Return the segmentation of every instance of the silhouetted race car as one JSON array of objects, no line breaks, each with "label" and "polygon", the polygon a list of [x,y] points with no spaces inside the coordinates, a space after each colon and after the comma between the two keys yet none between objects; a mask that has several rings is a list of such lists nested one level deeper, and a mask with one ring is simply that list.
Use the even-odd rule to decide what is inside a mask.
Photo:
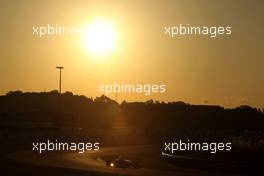
[{"label": "silhouetted race car", "polygon": [[117,159],[111,161],[110,159],[110,161],[106,161],[106,166],[109,167],[124,168],[137,168],[139,167],[137,162],[134,162],[130,160],[121,158],[117,158]]}]

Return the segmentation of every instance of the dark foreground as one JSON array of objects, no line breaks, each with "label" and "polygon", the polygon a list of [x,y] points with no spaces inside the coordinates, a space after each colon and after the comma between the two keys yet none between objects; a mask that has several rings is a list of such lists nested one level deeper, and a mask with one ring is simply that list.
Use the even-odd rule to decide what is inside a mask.
[{"label": "dark foreground", "polygon": [[38,166],[29,164],[25,164],[10,162],[1,162],[1,175],[4,176],[19,176],[24,175],[29,176],[27,175],[42,176],[56,176],[60,175],[67,176],[119,176],[118,174],[104,173],[89,171],[85,171],[67,168],[60,168],[44,166]]},{"label": "dark foreground", "polygon": [[[246,170],[242,167],[235,172],[233,172],[229,169],[225,171],[219,164],[210,166],[210,162],[206,163],[200,163],[200,165],[210,167],[198,167],[200,162],[189,160],[189,163],[181,159],[174,163],[169,163],[165,162],[150,150],[149,146],[126,146],[121,147],[110,147],[103,149],[99,152],[81,154],[69,152],[52,153],[52,152],[41,155],[29,151],[12,153],[8,158],[7,162],[2,160],[1,165],[2,174],[14,176],[21,175],[45,175],[53,176],[64,175],[69,176],[76,175],[80,176],[84,175],[93,176],[109,176],[116,175],[114,176],[125,175],[148,176],[173,176],[176,174],[182,176],[226,176],[261,175],[261,170]],[[138,169],[130,169],[112,168],[106,167],[104,160],[100,160],[97,158],[104,158],[113,156],[121,154],[125,157],[131,159],[141,159],[139,163],[141,167]],[[227,167],[232,168],[232,164]]]}]

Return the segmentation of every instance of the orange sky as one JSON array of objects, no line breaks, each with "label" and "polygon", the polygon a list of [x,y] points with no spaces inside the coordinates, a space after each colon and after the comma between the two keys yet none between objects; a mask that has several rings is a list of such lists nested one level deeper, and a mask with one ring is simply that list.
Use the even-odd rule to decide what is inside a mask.
[{"label": "orange sky", "polygon": [[[11,1],[3,0],[0,6],[1,24],[0,91],[1,95],[11,90],[34,91],[50,91],[58,88],[58,70],[54,69],[58,65],[62,65],[66,68],[63,72],[63,91],[71,91],[77,94],[81,94],[91,97],[99,96],[97,84],[106,84],[114,81],[132,84],[167,84],[167,93],[148,96],[141,94],[118,94],[118,100],[141,101],[152,99],[157,99],[161,101],[183,101],[195,104],[200,104],[207,100],[209,104],[216,104],[231,107],[241,104],[248,104],[259,107],[264,107],[264,76],[263,32],[264,22],[263,9],[264,3],[260,1],[215,1],[203,0],[199,2],[195,0],[161,1],[80,1],[47,0],[43,1]],[[39,38],[32,35],[32,26],[52,24],[84,26],[98,17],[107,20],[114,26],[118,36],[116,51],[108,55],[104,61],[98,62],[91,60],[80,37],[76,36],[54,36]],[[203,36],[187,36],[176,38],[170,38],[164,34],[164,26],[186,24],[209,26],[217,25],[232,26],[232,35],[213,39]],[[112,93],[110,97],[115,98]]]}]

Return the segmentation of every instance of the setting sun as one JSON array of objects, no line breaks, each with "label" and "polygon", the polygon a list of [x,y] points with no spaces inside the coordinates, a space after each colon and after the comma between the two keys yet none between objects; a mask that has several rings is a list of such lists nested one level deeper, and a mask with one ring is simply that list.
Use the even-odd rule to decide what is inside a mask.
[{"label": "setting sun", "polygon": [[97,20],[89,25],[85,28],[83,38],[85,46],[91,56],[96,58],[100,57],[104,57],[111,53],[115,49],[116,45],[116,32],[112,24],[108,22],[104,21]]}]

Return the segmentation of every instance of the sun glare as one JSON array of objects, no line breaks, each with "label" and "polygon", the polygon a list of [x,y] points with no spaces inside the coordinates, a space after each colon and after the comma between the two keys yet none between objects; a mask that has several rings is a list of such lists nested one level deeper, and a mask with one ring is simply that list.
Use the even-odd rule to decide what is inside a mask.
[{"label": "sun glare", "polygon": [[108,57],[111,52],[113,52],[116,46],[116,33],[111,23],[105,21],[101,21],[97,20],[86,27],[84,33],[83,39],[85,44],[85,46],[89,53],[93,58],[103,58]]}]

